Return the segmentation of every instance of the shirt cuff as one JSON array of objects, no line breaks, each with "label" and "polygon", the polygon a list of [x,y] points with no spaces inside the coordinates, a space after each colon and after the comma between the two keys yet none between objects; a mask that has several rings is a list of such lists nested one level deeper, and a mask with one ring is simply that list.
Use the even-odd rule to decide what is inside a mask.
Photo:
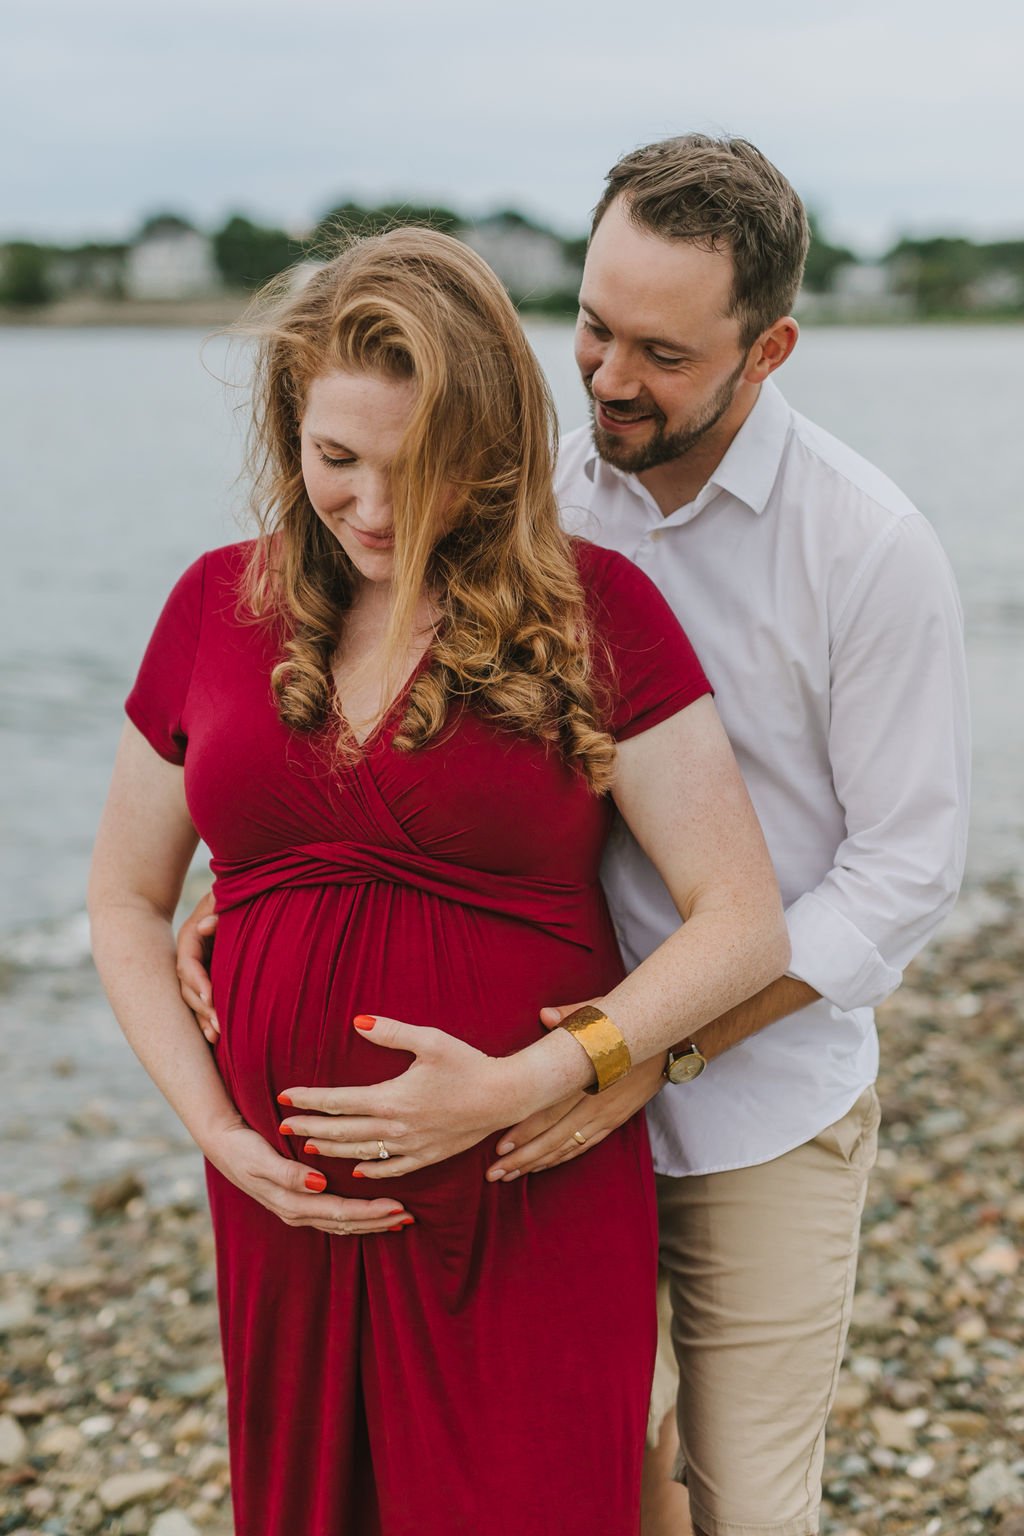
[{"label": "shirt cuff", "polygon": [[805,982],[845,1013],[860,1007],[875,1007],[896,990],[902,979],[902,972],[889,965],[874,944],[847,918],[816,893],[802,895],[785,913],[792,952],[787,974]]}]

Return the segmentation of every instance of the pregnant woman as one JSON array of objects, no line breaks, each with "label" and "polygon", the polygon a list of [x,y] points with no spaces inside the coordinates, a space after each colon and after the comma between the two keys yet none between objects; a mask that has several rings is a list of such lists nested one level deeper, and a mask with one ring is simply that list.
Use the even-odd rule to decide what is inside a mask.
[{"label": "pregnant woman", "polygon": [[[486,265],[456,240],[409,229],[354,243],[266,317],[258,340],[253,452],[259,538],[204,555],[175,586],[132,689],[89,891],[97,963],[127,1038],[206,1156],[216,1241],[237,1536],[631,1536],[638,1528],[640,1466],[654,1347],[655,1216],[644,1117],[634,1117],[589,1154],[535,1180],[487,1181],[498,1132],[586,1087],[598,1092],[631,1070],[657,1080],[667,1047],[779,975],[788,957],[769,859],[694,654],[658,593],[629,562],[561,533],[551,484],[553,417],[544,383],[504,291]],[[616,805],[661,872],[687,923],[626,980],[597,877]],[[211,848],[219,924],[212,971],[222,1035],[211,1053],[178,993],[170,921],[198,836]],[[594,1002],[547,1035],[536,1024],[541,1002],[570,996]],[[306,1107],[329,1111],[329,1146],[292,1134]],[[375,1186],[364,1171],[387,1155],[400,1176]]]}]

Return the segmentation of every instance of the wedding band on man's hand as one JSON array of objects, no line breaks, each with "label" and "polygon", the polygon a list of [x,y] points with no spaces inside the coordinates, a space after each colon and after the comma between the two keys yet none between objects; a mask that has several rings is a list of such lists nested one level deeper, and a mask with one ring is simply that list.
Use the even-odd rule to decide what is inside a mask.
[{"label": "wedding band on man's hand", "polygon": [[579,1130],[575,1130],[573,1133],[573,1138],[580,1146],[586,1144],[587,1139],[586,1135]]},{"label": "wedding band on man's hand", "polygon": [[377,1143],[379,1151],[378,1156],[379,1160],[387,1160],[391,1155],[385,1146],[383,1140],[379,1139]]}]

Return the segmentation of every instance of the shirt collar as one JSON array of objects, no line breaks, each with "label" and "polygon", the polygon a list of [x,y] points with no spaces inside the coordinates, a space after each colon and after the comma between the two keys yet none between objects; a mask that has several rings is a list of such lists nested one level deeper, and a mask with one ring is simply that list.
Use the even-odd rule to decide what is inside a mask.
[{"label": "shirt collar", "polygon": [[[758,398],[719,464],[688,510],[692,515],[706,506],[718,491],[724,491],[738,499],[758,515],[764,511],[777,477],[793,413],[777,387],[770,378],[760,388]],[[592,440],[583,466],[588,479],[593,483],[597,467],[602,463]],[[644,489],[635,476],[614,472],[646,497]]]}]

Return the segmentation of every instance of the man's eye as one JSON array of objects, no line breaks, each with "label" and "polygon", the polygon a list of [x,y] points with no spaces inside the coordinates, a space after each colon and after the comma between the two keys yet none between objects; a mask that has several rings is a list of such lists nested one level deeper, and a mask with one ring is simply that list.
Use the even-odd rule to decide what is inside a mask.
[{"label": "man's eye", "polygon": [[584,319],[584,328],[597,339],[603,340],[608,338],[610,334],[607,329],[589,320]]},{"label": "man's eye", "polygon": [[657,364],[668,367],[677,366],[683,361],[680,357],[668,356],[652,351],[649,355]]}]

